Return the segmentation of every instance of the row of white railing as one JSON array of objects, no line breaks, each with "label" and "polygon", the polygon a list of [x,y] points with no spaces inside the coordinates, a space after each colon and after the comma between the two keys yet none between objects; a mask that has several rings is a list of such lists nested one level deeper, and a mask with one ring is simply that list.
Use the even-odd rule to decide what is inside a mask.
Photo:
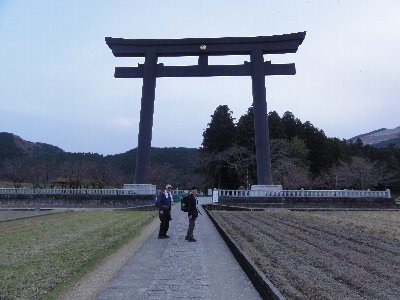
[{"label": "row of white railing", "polygon": [[0,188],[0,195],[61,195],[156,195],[156,190],[143,189],[143,190],[118,189],[43,189],[21,188]]},{"label": "row of white railing", "polygon": [[358,190],[305,190],[275,190],[271,191],[261,190],[218,190],[218,196],[241,197],[307,197],[330,198],[391,198],[391,194],[389,189],[382,191]]},{"label": "row of white railing", "polygon": [[[260,190],[216,190],[219,196],[242,197],[309,197],[332,198],[338,197],[343,198],[391,198],[391,194],[389,189],[383,191],[357,190],[274,190],[270,191]],[[0,195],[83,195],[154,195],[158,192],[156,190],[142,189],[144,190],[132,189],[43,189],[21,188],[0,188]],[[173,194],[179,194],[189,191],[182,191],[172,190]]]}]

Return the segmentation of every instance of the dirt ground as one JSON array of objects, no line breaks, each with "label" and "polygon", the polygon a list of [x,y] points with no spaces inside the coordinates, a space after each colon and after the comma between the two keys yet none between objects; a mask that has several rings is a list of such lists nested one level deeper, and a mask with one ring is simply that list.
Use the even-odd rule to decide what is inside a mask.
[{"label": "dirt ground", "polygon": [[363,211],[299,212],[284,210],[270,210],[261,212],[241,212],[211,211],[213,215],[219,223],[240,246],[259,268],[287,299],[400,299],[400,211]]}]

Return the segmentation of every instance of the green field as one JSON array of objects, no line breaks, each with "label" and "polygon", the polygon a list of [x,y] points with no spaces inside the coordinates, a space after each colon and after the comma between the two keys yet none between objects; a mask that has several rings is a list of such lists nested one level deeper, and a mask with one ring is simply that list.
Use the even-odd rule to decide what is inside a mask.
[{"label": "green field", "polygon": [[54,298],[67,287],[76,282],[102,260],[138,234],[155,216],[155,212],[109,211],[105,212],[93,211],[89,212],[66,212],[15,220],[0,222],[0,299],[33,299]]}]

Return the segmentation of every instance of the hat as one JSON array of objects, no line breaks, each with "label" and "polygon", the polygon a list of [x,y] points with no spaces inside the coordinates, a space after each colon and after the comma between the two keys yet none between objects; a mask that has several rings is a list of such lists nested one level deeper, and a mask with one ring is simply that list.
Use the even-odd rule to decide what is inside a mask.
[{"label": "hat", "polygon": [[166,189],[172,189],[172,185],[168,184],[166,185]]},{"label": "hat", "polygon": [[192,185],[191,190],[198,189],[198,187],[194,186],[193,187]]}]

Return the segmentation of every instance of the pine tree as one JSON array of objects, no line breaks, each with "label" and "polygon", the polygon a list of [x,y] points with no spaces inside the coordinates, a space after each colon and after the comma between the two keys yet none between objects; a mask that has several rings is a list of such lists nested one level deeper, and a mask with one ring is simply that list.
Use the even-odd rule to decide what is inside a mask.
[{"label": "pine tree", "polygon": [[286,137],[284,127],[282,121],[282,120],[276,111],[273,111],[268,114],[269,134],[270,139],[282,139]]},{"label": "pine tree", "polygon": [[203,141],[200,156],[203,172],[209,174],[210,179],[210,183],[213,187],[224,188],[233,188],[237,180],[233,171],[228,165],[228,155],[226,150],[233,146],[236,133],[235,129],[234,118],[232,117],[232,113],[227,105],[219,105],[216,109],[211,117],[211,121],[208,125],[207,129],[203,132]]},{"label": "pine tree", "polygon": [[285,136],[290,139],[296,136],[301,136],[302,130],[302,124],[300,120],[294,116],[292,112],[286,111],[288,112],[285,112],[281,119],[284,130]]},{"label": "pine tree", "polygon": [[236,125],[236,132],[235,143],[239,146],[244,147],[249,150],[255,153],[255,141],[254,124],[254,120],[253,107],[250,107],[245,115],[242,115]]},{"label": "pine tree", "polygon": [[203,141],[202,145],[204,150],[208,152],[212,152],[215,151],[220,152],[225,150],[229,148],[233,145],[235,136],[235,129],[234,118],[232,117],[232,113],[227,105],[219,105],[216,109],[211,117],[211,121],[208,125],[207,129],[203,133]]}]

